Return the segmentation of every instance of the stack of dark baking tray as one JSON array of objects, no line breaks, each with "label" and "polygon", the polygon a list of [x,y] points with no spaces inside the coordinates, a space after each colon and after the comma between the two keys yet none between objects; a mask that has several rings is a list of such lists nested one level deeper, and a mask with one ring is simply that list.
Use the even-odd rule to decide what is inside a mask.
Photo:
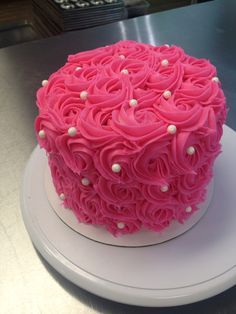
[{"label": "stack of dark baking tray", "polygon": [[39,0],[33,0],[33,7],[35,24],[42,34],[47,34],[49,35],[71,30],[87,28],[112,22],[121,20],[126,17],[126,13],[123,0],[47,0],[43,1]]}]

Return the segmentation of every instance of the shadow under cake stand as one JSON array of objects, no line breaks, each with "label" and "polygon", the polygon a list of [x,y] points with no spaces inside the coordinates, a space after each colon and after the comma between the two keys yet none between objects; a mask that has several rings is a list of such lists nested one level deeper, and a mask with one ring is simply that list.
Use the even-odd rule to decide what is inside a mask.
[{"label": "shadow under cake stand", "polygon": [[[84,228],[77,230],[72,217],[64,217],[51,183],[47,168],[47,160],[44,152],[37,147],[33,152],[26,167],[23,180],[21,194],[21,205],[24,222],[31,238],[35,246],[44,257],[58,272],[77,285],[95,294],[111,300],[134,305],[149,306],[173,306],[195,302],[215,295],[233,286],[236,282],[236,253],[234,249],[236,236],[236,195],[235,191],[236,181],[236,164],[235,160],[236,152],[236,132],[224,125],[224,134],[222,138],[223,153],[216,159],[214,179],[214,193],[211,185],[208,199],[203,206],[201,213],[194,214],[191,221],[175,234],[164,234],[161,238],[152,233],[145,233],[132,237],[116,239],[98,229]],[[47,180],[50,184],[45,184],[45,171]]]}]

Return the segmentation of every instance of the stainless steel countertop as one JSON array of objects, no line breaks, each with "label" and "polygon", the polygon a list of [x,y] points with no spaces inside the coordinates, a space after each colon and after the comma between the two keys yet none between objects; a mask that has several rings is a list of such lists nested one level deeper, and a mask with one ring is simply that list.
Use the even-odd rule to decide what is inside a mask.
[{"label": "stainless steel countertop", "polygon": [[0,307],[0,313],[132,313],[219,313],[236,313],[236,291],[235,287],[211,299],[194,304],[180,307],[165,309],[151,309],[124,305],[106,300],[88,293],[72,284],[51,268],[36,252],[25,229],[21,215],[19,195],[23,170],[28,159],[36,143],[33,127],[33,122],[36,115],[35,92],[43,79],[47,78],[49,74],[64,64],[68,54],[112,43],[121,39],[133,39],[153,44],[174,43],[184,47],[187,52],[196,56],[208,58],[216,65],[227,97],[230,110],[228,124],[236,130],[236,124],[235,120],[236,112],[235,106],[236,100],[235,88],[236,84],[235,70],[236,62],[236,44],[232,39],[235,35],[236,28],[234,23],[236,9],[235,0],[226,1],[214,1],[199,5],[164,12],[82,31],[72,32],[52,38],[7,48],[0,50],[0,141],[1,145],[0,158]]}]

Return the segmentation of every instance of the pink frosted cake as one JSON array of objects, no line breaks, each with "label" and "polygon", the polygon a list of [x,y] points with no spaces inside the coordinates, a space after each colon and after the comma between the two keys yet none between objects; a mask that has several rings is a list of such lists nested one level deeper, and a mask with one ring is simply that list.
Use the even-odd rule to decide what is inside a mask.
[{"label": "pink frosted cake", "polygon": [[180,47],[165,45],[156,47],[131,41],[122,41],[112,45],[69,56],[66,64],[42,83],[37,95],[39,114],[35,121],[38,143],[46,150],[54,186],[65,207],[73,211],[79,222],[103,226],[114,235],[133,233],[143,228],[159,232],[166,229],[174,220],[183,223],[198,210],[198,205],[205,199],[207,186],[212,177],[213,164],[221,148],[219,141],[222,135],[222,127],[226,117],[226,107],[225,98],[214,66],[207,60],[190,57]]}]

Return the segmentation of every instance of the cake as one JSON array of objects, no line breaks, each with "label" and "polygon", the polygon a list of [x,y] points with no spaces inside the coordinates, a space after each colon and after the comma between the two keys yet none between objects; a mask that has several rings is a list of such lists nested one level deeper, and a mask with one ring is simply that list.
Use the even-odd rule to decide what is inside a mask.
[{"label": "cake", "polygon": [[166,230],[175,220],[182,224],[199,209],[199,204],[205,200],[207,187],[212,178],[214,162],[221,150],[220,140],[222,135],[222,127],[226,117],[226,102],[215,68],[209,61],[188,56],[180,47],[166,45],[154,46],[133,41],[121,41],[112,45],[70,55],[65,65],[42,82],[42,86],[37,93],[37,104],[39,113],[35,121],[35,128],[39,145],[46,151],[52,178],[58,196],[67,210],[72,210],[79,223],[83,223],[101,226],[115,236],[134,233],[142,229],[158,232]]}]

